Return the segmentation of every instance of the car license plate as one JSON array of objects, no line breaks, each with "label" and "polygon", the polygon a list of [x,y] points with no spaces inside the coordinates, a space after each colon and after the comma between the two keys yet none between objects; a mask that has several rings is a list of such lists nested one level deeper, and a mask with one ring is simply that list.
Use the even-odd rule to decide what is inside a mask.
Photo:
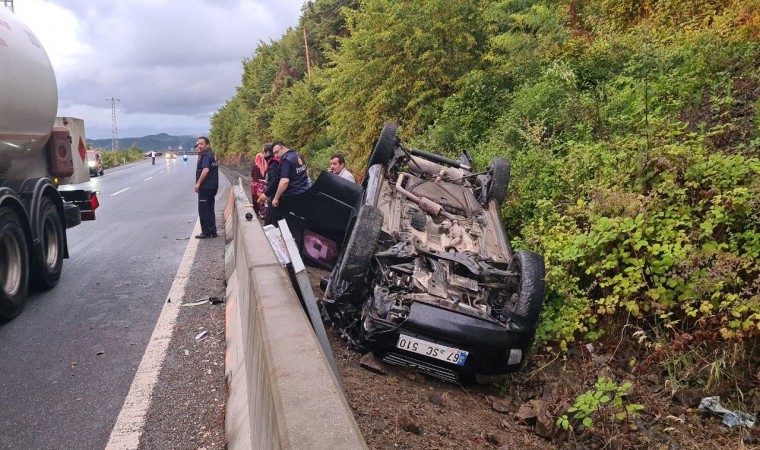
[{"label": "car license plate", "polygon": [[397,348],[420,354],[461,366],[465,363],[469,352],[462,350],[433,343],[401,334],[397,343]]}]

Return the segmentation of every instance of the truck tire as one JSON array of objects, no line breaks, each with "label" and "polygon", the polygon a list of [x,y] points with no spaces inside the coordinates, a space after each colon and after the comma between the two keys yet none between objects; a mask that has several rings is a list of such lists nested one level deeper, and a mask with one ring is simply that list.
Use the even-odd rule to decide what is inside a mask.
[{"label": "truck tire", "polygon": [[53,202],[47,197],[42,197],[39,216],[41,251],[32,259],[31,282],[33,287],[42,290],[49,290],[56,286],[61,276],[64,250],[64,234],[62,220]]},{"label": "truck tire", "polygon": [[7,321],[14,318],[20,313],[24,306],[28,290],[29,274],[29,255],[27,243],[21,222],[15,211],[7,207],[0,207],[0,259],[3,263],[0,267],[0,320]]},{"label": "truck tire", "polygon": [[542,307],[545,289],[545,268],[543,258],[539,255],[535,253],[523,250],[516,253],[513,257],[508,266],[508,271],[520,273],[519,287],[518,292],[513,295],[517,298],[512,304],[511,311],[511,315],[524,325],[533,330],[536,326]]},{"label": "truck tire", "polygon": [[491,180],[488,186],[486,198],[486,203],[492,199],[496,200],[497,205],[501,205],[505,199],[508,185],[510,180],[510,165],[509,161],[503,158],[497,157],[492,159],[488,166],[491,173]]},{"label": "truck tire", "polygon": [[397,126],[391,122],[385,123],[377,142],[371,154],[367,165],[367,169],[376,164],[381,164],[384,166],[388,164],[392,158],[399,143],[397,132]]}]

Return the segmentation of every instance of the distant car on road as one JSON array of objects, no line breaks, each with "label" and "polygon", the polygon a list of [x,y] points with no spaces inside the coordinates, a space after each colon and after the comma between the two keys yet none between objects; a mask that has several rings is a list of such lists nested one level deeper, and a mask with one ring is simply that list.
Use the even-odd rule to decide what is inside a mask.
[{"label": "distant car on road", "polygon": [[168,150],[166,155],[165,158],[168,159],[176,159],[176,152],[173,150]]},{"label": "distant car on road", "polygon": [[[149,151],[144,153],[143,152],[143,157],[151,157],[151,152]],[[155,156],[161,156],[162,154],[162,152],[156,151],[155,154]]]},{"label": "distant car on road", "polygon": [[99,175],[104,175],[104,170],[102,160],[100,153],[96,150],[87,150],[87,162],[89,170],[91,176],[95,177]]}]

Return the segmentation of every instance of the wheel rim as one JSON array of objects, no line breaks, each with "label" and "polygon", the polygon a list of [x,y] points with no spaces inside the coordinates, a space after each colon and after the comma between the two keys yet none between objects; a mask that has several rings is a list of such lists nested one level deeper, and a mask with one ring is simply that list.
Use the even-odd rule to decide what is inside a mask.
[{"label": "wheel rim", "polygon": [[4,293],[8,296],[14,296],[20,289],[22,282],[22,273],[23,275],[21,250],[20,245],[13,234],[8,234],[0,239],[0,260],[6,264],[0,264],[0,283],[2,285]]},{"label": "wheel rim", "polygon": [[45,219],[43,234],[43,243],[45,251],[45,263],[48,268],[52,268],[55,267],[58,261],[59,241],[59,237],[56,223],[49,217]]}]

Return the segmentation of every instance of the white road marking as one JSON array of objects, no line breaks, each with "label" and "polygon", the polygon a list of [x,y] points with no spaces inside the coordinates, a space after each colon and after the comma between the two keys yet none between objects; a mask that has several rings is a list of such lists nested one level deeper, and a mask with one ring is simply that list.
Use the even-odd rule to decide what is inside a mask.
[{"label": "white road marking", "polygon": [[143,180],[143,181],[147,181],[153,178],[152,176],[150,177],[149,177]]},{"label": "white road marking", "polygon": [[130,189],[130,187],[128,187],[111,194],[111,196],[115,196],[126,191]]},{"label": "white road marking", "polygon": [[[139,444],[139,438],[142,433],[153,390],[158,380],[159,374],[164,361],[180,309],[180,303],[184,295],[186,286],[198,246],[199,239],[191,239],[187,247],[154,330],[134,378],[129,391],[106,446],[106,450],[127,449],[136,449]],[[200,223],[198,220],[191,235],[200,234]]]},{"label": "white road marking", "polygon": [[162,170],[158,173],[161,174],[159,173],[163,173],[166,171]]}]

